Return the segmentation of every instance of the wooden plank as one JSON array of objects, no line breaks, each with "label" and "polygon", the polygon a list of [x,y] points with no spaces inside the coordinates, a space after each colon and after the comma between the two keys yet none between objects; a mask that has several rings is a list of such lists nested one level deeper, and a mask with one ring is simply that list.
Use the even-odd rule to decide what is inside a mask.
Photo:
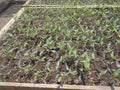
[{"label": "wooden plank", "polygon": [[19,83],[5,82],[0,82],[0,90],[120,90],[120,87],[116,87],[104,86],[90,86],[76,85],[66,85],[60,86],[56,84],[39,84],[25,83]]},{"label": "wooden plank", "polygon": [[30,7],[35,8],[104,8],[102,7],[107,8],[120,8],[120,5],[23,5],[23,7],[28,7],[32,8]]},{"label": "wooden plank", "polygon": [[[14,17],[0,30],[0,40],[2,37],[8,30],[14,23],[16,20]],[[16,18],[19,18],[25,10],[24,6],[23,8],[20,9],[16,15]],[[32,0],[27,0],[25,4],[23,5],[28,5],[31,1]]]}]

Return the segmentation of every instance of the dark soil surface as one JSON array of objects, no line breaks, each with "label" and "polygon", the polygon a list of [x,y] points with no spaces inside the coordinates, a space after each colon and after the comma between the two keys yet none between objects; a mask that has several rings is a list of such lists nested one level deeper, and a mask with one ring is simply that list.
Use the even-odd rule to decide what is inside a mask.
[{"label": "dark soil surface", "polygon": [[93,5],[98,4],[102,4],[115,5],[117,4],[118,6],[120,3],[120,1],[118,0],[33,0],[31,3],[31,4],[36,5],[42,4],[51,5],[62,5],[60,4],[65,5],[91,5],[92,4]]},{"label": "dark soil surface", "polygon": [[13,16],[15,14],[20,10],[22,4],[23,6],[24,3],[23,1],[23,3],[9,4],[8,7],[7,7],[1,12],[0,13],[0,31],[4,25],[7,24],[7,23]]},{"label": "dark soil surface", "polygon": [[30,9],[25,12],[22,16],[6,34],[0,41],[0,81],[7,82],[16,82],[43,83],[48,84],[55,83],[62,84],[91,85],[102,85],[106,86],[111,85],[120,86],[120,19],[120,9],[108,9],[104,8],[98,9],[91,9],[83,8],[81,9]]}]

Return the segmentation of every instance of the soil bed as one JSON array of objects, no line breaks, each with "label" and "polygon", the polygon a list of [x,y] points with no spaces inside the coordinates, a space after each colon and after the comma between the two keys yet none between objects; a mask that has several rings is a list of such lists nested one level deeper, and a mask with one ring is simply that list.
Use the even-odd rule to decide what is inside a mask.
[{"label": "soil bed", "polygon": [[40,5],[38,4],[47,5],[91,5],[92,4],[93,5],[98,4],[102,4],[115,5],[120,5],[120,1],[118,0],[33,0],[33,2],[32,0],[30,4],[35,5]]},{"label": "soil bed", "polygon": [[98,9],[89,9],[85,8],[79,9],[68,9],[62,8],[64,9],[28,9],[22,16],[4,36],[0,41],[0,81],[5,82],[13,82],[36,83],[41,83],[50,84],[54,83],[63,84],[67,84],[74,85],[72,84],[81,85],[111,85],[120,86],[120,28],[120,9],[108,9],[104,8]]}]

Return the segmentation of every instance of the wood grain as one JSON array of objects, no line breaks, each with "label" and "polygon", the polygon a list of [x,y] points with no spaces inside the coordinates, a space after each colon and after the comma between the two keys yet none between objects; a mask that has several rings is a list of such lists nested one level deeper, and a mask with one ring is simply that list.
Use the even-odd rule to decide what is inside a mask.
[{"label": "wood grain", "polygon": [[120,87],[116,87],[104,86],[90,86],[76,85],[66,85],[60,86],[56,84],[39,84],[25,83],[19,83],[5,82],[0,82],[0,90],[120,90]]},{"label": "wood grain", "polygon": [[37,8],[44,8],[42,7],[49,8],[120,8],[120,5],[23,5],[23,7]]}]

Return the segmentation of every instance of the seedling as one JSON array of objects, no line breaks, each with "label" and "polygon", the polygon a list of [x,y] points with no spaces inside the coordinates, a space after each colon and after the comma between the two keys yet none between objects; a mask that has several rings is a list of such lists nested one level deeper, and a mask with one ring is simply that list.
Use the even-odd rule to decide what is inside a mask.
[{"label": "seedling", "polygon": [[35,77],[39,77],[41,73],[40,71],[36,71],[34,74]]},{"label": "seedling", "polygon": [[113,78],[116,79],[120,76],[120,69],[115,70],[112,74]]},{"label": "seedling", "polygon": [[25,72],[24,68],[20,67],[22,68],[19,68],[19,72],[24,73]]},{"label": "seedling", "polygon": [[95,22],[98,27],[99,27],[101,23],[100,20],[98,20]]},{"label": "seedling", "polygon": [[82,62],[83,62],[84,69],[86,72],[90,70],[90,61],[91,59],[88,55],[87,53],[85,56],[85,60],[81,61]]},{"label": "seedling", "polygon": [[23,55],[26,57],[30,58],[32,60],[38,60],[39,58],[33,53],[27,53],[27,52]]},{"label": "seedling", "polygon": [[59,61],[61,62],[65,62],[65,58],[62,56],[61,55]]},{"label": "seedling", "polygon": [[57,82],[60,83],[62,82],[64,78],[68,76],[70,74],[68,72],[64,72],[60,74],[57,79]]},{"label": "seedling", "polygon": [[75,57],[76,59],[77,55],[77,50],[72,47],[70,48],[68,48],[68,57]]},{"label": "seedling", "polygon": [[51,74],[53,70],[51,68],[47,68],[46,72],[48,75],[52,75]]},{"label": "seedling", "polygon": [[99,75],[102,76],[106,74],[107,72],[107,70],[102,70],[104,71],[101,71]]},{"label": "seedling", "polygon": [[64,48],[65,50],[66,44],[65,42],[59,42],[58,45],[58,49],[59,47],[61,51],[62,50],[63,52]]},{"label": "seedling", "polygon": [[107,52],[111,52],[112,51],[110,47],[110,44],[108,44],[107,47]]},{"label": "seedling", "polygon": [[12,58],[13,59],[15,57],[11,54],[13,54],[14,48],[13,49],[12,45],[8,44],[3,52],[6,56]]},{"label": "seedling", "polygon": [[42,46],[45,47],[49,47],[50,48],[53,44],[52,38],[50,36],[46,41],[46,43]]},{"label": "seedling", "polygon": [[117,44],[120,45],[120,40],[117,40]]},{"label": "seedling", "polygon": [[110,55],[110,57],[112,60],[116,60],[116,55],[115,57],[113,50]]},{"label": "seedling", "polygon": [[32,65],[27,65],[25,68],[25,72],[30,72],[32,69]]},{"label": "seedling", "polygon": [[75,76],[79,73],[76,71],[70,71],[69,73],[74,76]]}]

